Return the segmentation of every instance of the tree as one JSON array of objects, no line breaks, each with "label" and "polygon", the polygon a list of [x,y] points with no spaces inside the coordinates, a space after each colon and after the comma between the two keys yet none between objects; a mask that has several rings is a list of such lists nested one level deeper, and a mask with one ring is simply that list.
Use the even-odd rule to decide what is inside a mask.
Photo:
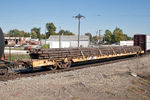
[{"label": "tree", "polygon": [[40,40],[41,38],[40,32],[40,28],[37,28],[35,27],[31,29],[31,32],[35,31],[33,32],[35,32],[34,35],[34,37],[36,32],[36,34],[38,39]]},{"label": "tree", "polygon": [[30,37],[30,33],[26,32],[24,32],[24,37]]},{"label": "tree", "polygon": [[45,44],[41,47],[44,48],[48,48],[46,49],[50,48],[50,45],[49,44]]},{"label": "tree", "polygon": [[126,34],[124,34],[124,39],[127,40],[133,40],[132,37],[131,37]]},{"label": "tree", "polygon": [[36,39],[37,39],[37,33],[35,31],[31,31],[31,38]]},{"label": "tree", "polygon": [[116,28],[113,33],[113,38],[114,36],[113,42],[118,42],[124,40],[124,37],[123,32],[120,28]]},{"label": "tree", "polygon": [[5,36],[16,37],[24,37],[22,36],[26,37],[30,37],[30,33],[22,31],[23,30],[14,29],[12,30],[10,30],[7,35],[6,33]]},{"label": "tree", "polygon": [[92,41],[96,43],[97,41],[98,43],[99,37],[100,36],[93,36],[92,39]]},{"label": "tree", "polygon": [[64,35],[65,31],[65,29],[64,31],[63,29],[59,31],[58,34],[59,36],[59,34]]},{"label": "tree", "polygon": [[104,39],[105,37],[105,41],[107,41],[109,43],[113,42],[112,41],[112,35],[113,35],[110,30],[106,30],[105,32]]},{"label": "tree", "polygon": [[11,30],[7,33],[11,36],[9,37],[22,37],[23,33],[24,32],[17,29],[12,29],[14,30]]},{"label": "tree", "polygon": [[46,27],[48,31],[46,34],[46,38],[49,38],[50,35],[56,35],[56,31],[55,33],[56,29],[55,25],[51,22],[52,23],[46,23]]},{"label": "tree", "polygon": [[75,34],[67,30],[64,32],[64,35],[75,35]]},{"label": "tree", "polygon": [[4,33],[4,36],[6,37],[10,36],[6,33]]},{"label": "tree", "polygon": [[90,33],[85,33],[86,36],[89,36],[90,40],[91,42],[92,40],[92,34]]},{"label": "tree", "polygon": [[59,36],[59,34],[64,35],[73,35],[75,34],[67,30],[63,30],[63,29],[59,31],[58,34]]},{"label": "tree", "polygon": [[46,39],[46,35],[45,34],[41,34],[41,39]]}]

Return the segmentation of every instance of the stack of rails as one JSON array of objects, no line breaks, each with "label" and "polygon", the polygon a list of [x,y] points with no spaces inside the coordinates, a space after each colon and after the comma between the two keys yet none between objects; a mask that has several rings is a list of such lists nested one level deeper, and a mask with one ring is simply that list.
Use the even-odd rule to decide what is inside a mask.
[{"label": "stack of rails", "polygon": [[142,50],[141,49],[139,46],[108,46],[108,47],[92,48],[69,48],[53,49],[31,49],[30,51],[30,55],[31,59],[53,59],[66,58],[70,58],[70,59],[74,58],[83,57],[83,56],[85,57],[102,56],[116,55],[123,54],[137,53],[141,53]]}]

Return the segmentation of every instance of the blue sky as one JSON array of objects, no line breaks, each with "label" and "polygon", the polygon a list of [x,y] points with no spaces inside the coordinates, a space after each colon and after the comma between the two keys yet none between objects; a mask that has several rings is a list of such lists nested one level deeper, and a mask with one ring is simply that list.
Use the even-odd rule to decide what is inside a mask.
[{"label": "blue sky", "polygon": [[44,33],[45,31],[45,24],[48,22],[52,22],[56,25],[57,29],[58,32],[60,28],[65,29],[65,30],[69,30],[72,32],[77,33],[77,30],[78,20],[71,18],[79,13],[80,13],[86,17],[87,18],[81,19],[81,33],[82,35],[87,32],[91,32],[94,36],[96,32],[98,29],[102,29],[102,35],[106,29],[108,29],[112,31],[117,27],[123,29],[124,33],[129,34],[127,35],[133,36],[133,34],[142,33],[144,33],[150,35],[150,0],[0,0],[0,27],[4,30],[2,31],[7,32],[11,29],[15,29],[24,30],[28,32],[30,32],[31,28],[36,27],[41,27],[41,32]]}]

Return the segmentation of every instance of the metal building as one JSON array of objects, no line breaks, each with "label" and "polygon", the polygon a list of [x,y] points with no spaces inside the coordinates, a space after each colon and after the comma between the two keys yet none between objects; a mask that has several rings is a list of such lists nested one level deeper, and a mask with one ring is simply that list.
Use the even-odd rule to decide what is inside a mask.
[{"label": "metal building", "polygon": [[[75,36],[71,35],[60,35],[62,36],[56,35],[52,35],[48,38],[50,39],[45,40],[41,40],[41,44],[44,45],[45,44],[49,44],[50,46],[50,48],[60,48],[58,47],[63,48],[71,48],[78,47],[78,36],[74,35]],[[90,40],[89,42],[89,36],[82,36],[84,35],[80,36],[80,42],[79,43],[80,47],[88,47],[89,45]]]},{"label": "metal building", "polygon": [[133,46],[134,45],[134,41],[132,40],[128,40],[130,41],[120,41],[120,46]]}]

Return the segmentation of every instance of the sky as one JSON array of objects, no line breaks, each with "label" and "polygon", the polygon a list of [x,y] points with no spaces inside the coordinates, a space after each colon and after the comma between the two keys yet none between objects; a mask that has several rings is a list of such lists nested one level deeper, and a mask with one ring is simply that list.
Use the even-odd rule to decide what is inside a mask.
[{"label": "sky", "polygon": [[45,29],[45,24],[48,22],[53,22],[57,28],[57,32],[61,29],[68,30],[72,32],[77,34],[78,32],[78,20],[72,17],[78,15],[79,13],[84,16],[86,17],[82,19],[81,20],[81,36],[85,33],[89,32],[96,36],[96,30],[102,30],[101,32],[102,36],[107,28],[108,29],[113,32],[113,30],[117,27],[121,28],[123,30],[124,34],[129,34],[127,35],[132,36],[135,34],[140,34],[144,33],[145,34],[150,35],[150,0],[0,0],[0,26],[5,33],[9,32],[9,30],[14,29],[25,30],[23,31],[29,32],[34,27],[40,27],[41,29],[41,33],[45,33],[46,27]]}]

